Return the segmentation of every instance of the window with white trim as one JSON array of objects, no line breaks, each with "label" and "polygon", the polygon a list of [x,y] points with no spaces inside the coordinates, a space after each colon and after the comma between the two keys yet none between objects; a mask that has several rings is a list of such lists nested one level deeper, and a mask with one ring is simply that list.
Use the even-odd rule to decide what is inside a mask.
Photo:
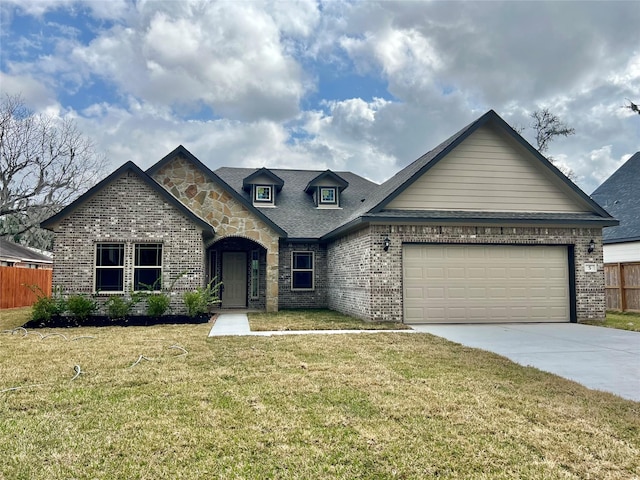
[{"label": "window with white trim", "polygon": [[314,256],[313,252],[292,252],[291,275],[291,286],[292,290],[314,290]]},{"label": "window with white trim", "polygon": [[320,187],[320,199],[319,203],[322,205],[337,205],[337,189],[334,187]]},{"label": "window with white trim", "polygon": [[254,185],[254,201],[260,203],[273,203],[272,190],[272,186],[268,185]]},{"label": "window with white trim", "polygon": [[162,290],[162,244],[153,244],[134,244],[134,291],[149,290],[158,291]]},{"label": "window with white trim", "polygon": [[97,243],[96,248],[95,275],[95,292],[124,292],[124,244],[112,243]]}]

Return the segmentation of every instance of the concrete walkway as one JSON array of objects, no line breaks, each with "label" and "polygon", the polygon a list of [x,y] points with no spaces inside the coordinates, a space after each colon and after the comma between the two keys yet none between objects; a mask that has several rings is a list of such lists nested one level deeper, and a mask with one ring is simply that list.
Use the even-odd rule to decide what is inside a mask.
[{"label": "concrete walkway", "polygon": [[209,337],[220,336],[270,336],[293,335],[324,334],[344,334],[367,333],[417,333],[413,330],[408,329],[406,330],[306,330],[296,331],[292,330],[288,331],[251,331],[247,315],[243,313],[223,313],[218,316],[209,334]]}]

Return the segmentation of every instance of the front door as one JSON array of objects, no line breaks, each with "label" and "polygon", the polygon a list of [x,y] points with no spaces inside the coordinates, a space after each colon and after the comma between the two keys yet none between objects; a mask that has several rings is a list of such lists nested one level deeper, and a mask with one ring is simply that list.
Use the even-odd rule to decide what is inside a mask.
[{"label": "front door", "polygon": [[223,252],[222,257],[222,280],[223,284],[222,299],[222,308],[246,307],[247,303],[247,260],[245,252]]}]

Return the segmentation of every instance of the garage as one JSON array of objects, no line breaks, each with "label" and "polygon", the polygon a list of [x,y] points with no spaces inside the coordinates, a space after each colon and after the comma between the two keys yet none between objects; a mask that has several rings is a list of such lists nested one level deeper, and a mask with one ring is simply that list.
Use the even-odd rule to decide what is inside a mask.
[{"label": "garage", "polygon": [[570,277],[567,246],[557,246],[405,244],[403,248],[403,294],[405,323],[486,323],[509,322],[570,322]]}]

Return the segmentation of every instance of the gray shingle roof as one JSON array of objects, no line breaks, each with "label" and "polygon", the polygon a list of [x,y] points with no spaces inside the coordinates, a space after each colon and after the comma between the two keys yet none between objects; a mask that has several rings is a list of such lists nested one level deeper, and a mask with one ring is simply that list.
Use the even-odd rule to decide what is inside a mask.
[{"label": "gray shingle roof", "polygon": [[640,240],[640,152],[637,152],[592,193],[592,198],[613,216],[620,221],[620,225],[604,229],[603,237],[605,243],[614,243]]},{"label": "gray shingle roof", "polygon": [[[319,238],[328,239],[366,221],[403,219],[422,221],[437,220],[473,220],[482,223],[498,222],[531,223],[582,224],[600,226],[616,224],[615,220],[521,137],[492,110],[463,128],[429,152],[417,159],[381,185],[370,182],[350,172],[335,172],[350,184],[341,195],[342,210],[325,210],[315,208],[311,199],[304,191],[306,184],[321,172],[297,170],[270,170],[284,181],[284,186],[276,201],[278,208],[260,208],[269,219],[284,229],[292,238]],[[591,206],[592,212],[584,214],[552,214],[463,212],[401,211],[387,211],[383,208],[414,181],[436,164],[472,133],[488,122],[492,122],[502,128],[530,151],[534,158],[565,182],[572,191]],[[242,191],[242,179],[257,170],[223,167],[214,172],[227,183],[249,200],[248,194]]]},{"label": "gray shingle roof", "polygon": [[[289,238],[319,238],[328,232],[340,226],[359,208],[363,201],[378,185],[351,172],[334,172],[347,182],[349,186],[340,193],[341,209],[332,209],[316,208],[311,195],[305,193],[306,185],[324,172],[319,170],[303,170],[269,169],[285,182],[281,191],[276,195],[276,207],[262,207],[258,209],[273,222],[285,230]],[[242,189],[243,179],[254,173],[257,169],[247,168],[221,167],[214,172],[238,193],[244,196],[248,202],[252,201],[249,194]]]},{"label": "gray shingle roof", "polygon": [[51,258],[43,254],[36,252],[31,249],[7,240],[3,238],[0,238],[0,258],[13,261],[18,261],[27,263],[32,262],[52,264],[53,262]]}]

